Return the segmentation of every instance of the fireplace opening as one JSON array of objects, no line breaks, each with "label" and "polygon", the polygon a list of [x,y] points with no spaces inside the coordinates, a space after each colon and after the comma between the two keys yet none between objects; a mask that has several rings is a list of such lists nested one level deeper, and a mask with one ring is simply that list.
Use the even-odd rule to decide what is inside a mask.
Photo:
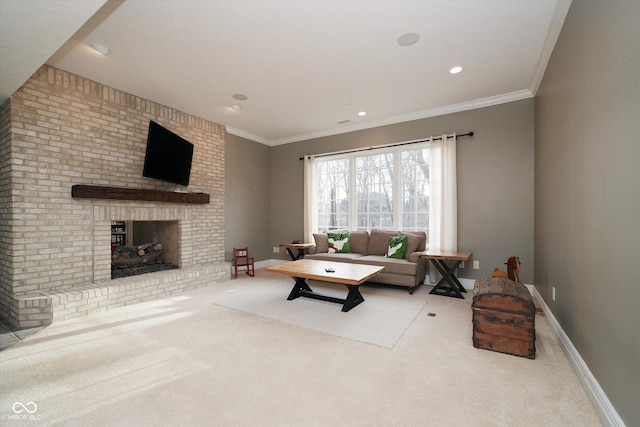
[{"label": "fireplace opening", "polygon": [[112,279],[166,270],[179,268],[179,221],[121,221],[113,220],[111,224],[111,275]]}]

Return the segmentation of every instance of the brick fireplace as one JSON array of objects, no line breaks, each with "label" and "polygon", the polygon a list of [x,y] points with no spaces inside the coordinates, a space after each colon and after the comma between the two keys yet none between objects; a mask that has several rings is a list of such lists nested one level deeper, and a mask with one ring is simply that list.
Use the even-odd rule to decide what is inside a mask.
[{"label": "brick fireplace", "polygon": [[[215,284],[229,277],[229,265],[224,259],[225,226],[224,197],[224,146],[225,130],[222,126],[50,67],[44,66],[0,108],[0,281],[0,315],[17,326],[37,326],[126,305],[174,295],[189,289]],[[111,280],[111,220],[170,222],[178,227],[178,269]],[[141,177],[149,120],[154,120],[193,143],[195,147],[189,188]],[[80,199],[71,197],[71,188],[77,184],[166,191],[204,192],[210,195],[210,203],[197,204],[156,201]]]}]

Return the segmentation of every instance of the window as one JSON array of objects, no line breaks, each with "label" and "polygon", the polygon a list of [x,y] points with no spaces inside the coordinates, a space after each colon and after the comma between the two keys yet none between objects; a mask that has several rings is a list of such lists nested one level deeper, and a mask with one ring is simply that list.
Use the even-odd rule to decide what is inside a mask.
[{"label": "window", "polygon": [[337,230],[344,230],[349,229],[349,159],[344,159],[327,160],[316,163],[316,195],[317,217],[318,229],[322,231]]},{"label": "window", "polygon": [[401,152],[402,160],[402,224],[401,229],[406,230],[416,230],[427,231],[429,227],[429,184],[430,154],[427,148]]},{"label": "window", "polygon": [[372,154],[364,154],[360,153],[316,159],[316,199],[318,231],[341,230],[370,230],[375,229],[428,231],[429,223],[429,178],[430,160],[429,149],[426,144],[417,144],[410,147],[397,147]]},{"label": "window", "polygon": [[356,187],[357,230],[386,229],[393,229],[393,182],[394,178],[393,153],[387,153],[355,158]]}]

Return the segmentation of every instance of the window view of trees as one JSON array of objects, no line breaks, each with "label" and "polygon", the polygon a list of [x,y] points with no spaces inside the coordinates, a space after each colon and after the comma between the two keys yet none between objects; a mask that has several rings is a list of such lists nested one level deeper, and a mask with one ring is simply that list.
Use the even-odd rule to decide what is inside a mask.
[{"label": "window view of trees", "polygon": [[429,178],[430,154],[428,148],[402,152],[402,181],[403,197],[402,204],[403,208],[402,217],[402,230],[413,230],[428,231],[429,223]]},{"label": "window view of trees", "polygon": [[356,184],[356,201],[357,217],[356,230],[385,229],[393,229],[393,153],[382,154],[356,158]]},{"label": "window view of trees", "polygon": [[324,231],[341,229],[344,230],[349,229],[349,200],[348,196],[349,170],[349,159],[344,159],[330,160],[318,162],[316,168],[317,201],[316,205],[318,210],[318,226],[319,230]]},{"label": "window view of trees", "polygon": [[319,231],[339,230],[370,230],[375,229],[428,231],[429,221],[429,149],[424,145],[408,149],[398,149],[378,154],[360,155],[323,160],[318,159],[316,166],[316,190]]}]

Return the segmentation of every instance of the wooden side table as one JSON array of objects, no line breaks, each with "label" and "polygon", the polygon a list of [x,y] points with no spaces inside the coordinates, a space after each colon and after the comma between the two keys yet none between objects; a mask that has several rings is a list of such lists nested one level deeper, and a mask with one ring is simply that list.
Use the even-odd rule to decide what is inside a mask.
[{"label": "wooden side table", "polygon": [[[304,258],[305,251],[315,245],[312,243],[291,243],[287,244],[280,244],[279,247],[286,249],[290,257],[294,261]],[[292,249],[297,249],[298,253],[294,255]]]},{"label": "wooden side table", "polygon": [[[472,252],[450,251],[425,251],[421,257],[429,259],[440,273],[442,277],[436,285],[429,293],[434,294],[464,299],[463,293],[467,292],[455,275],[455,271],[461,263],[470,259]],[[450,265],[446,263],[453,261]]]}]

